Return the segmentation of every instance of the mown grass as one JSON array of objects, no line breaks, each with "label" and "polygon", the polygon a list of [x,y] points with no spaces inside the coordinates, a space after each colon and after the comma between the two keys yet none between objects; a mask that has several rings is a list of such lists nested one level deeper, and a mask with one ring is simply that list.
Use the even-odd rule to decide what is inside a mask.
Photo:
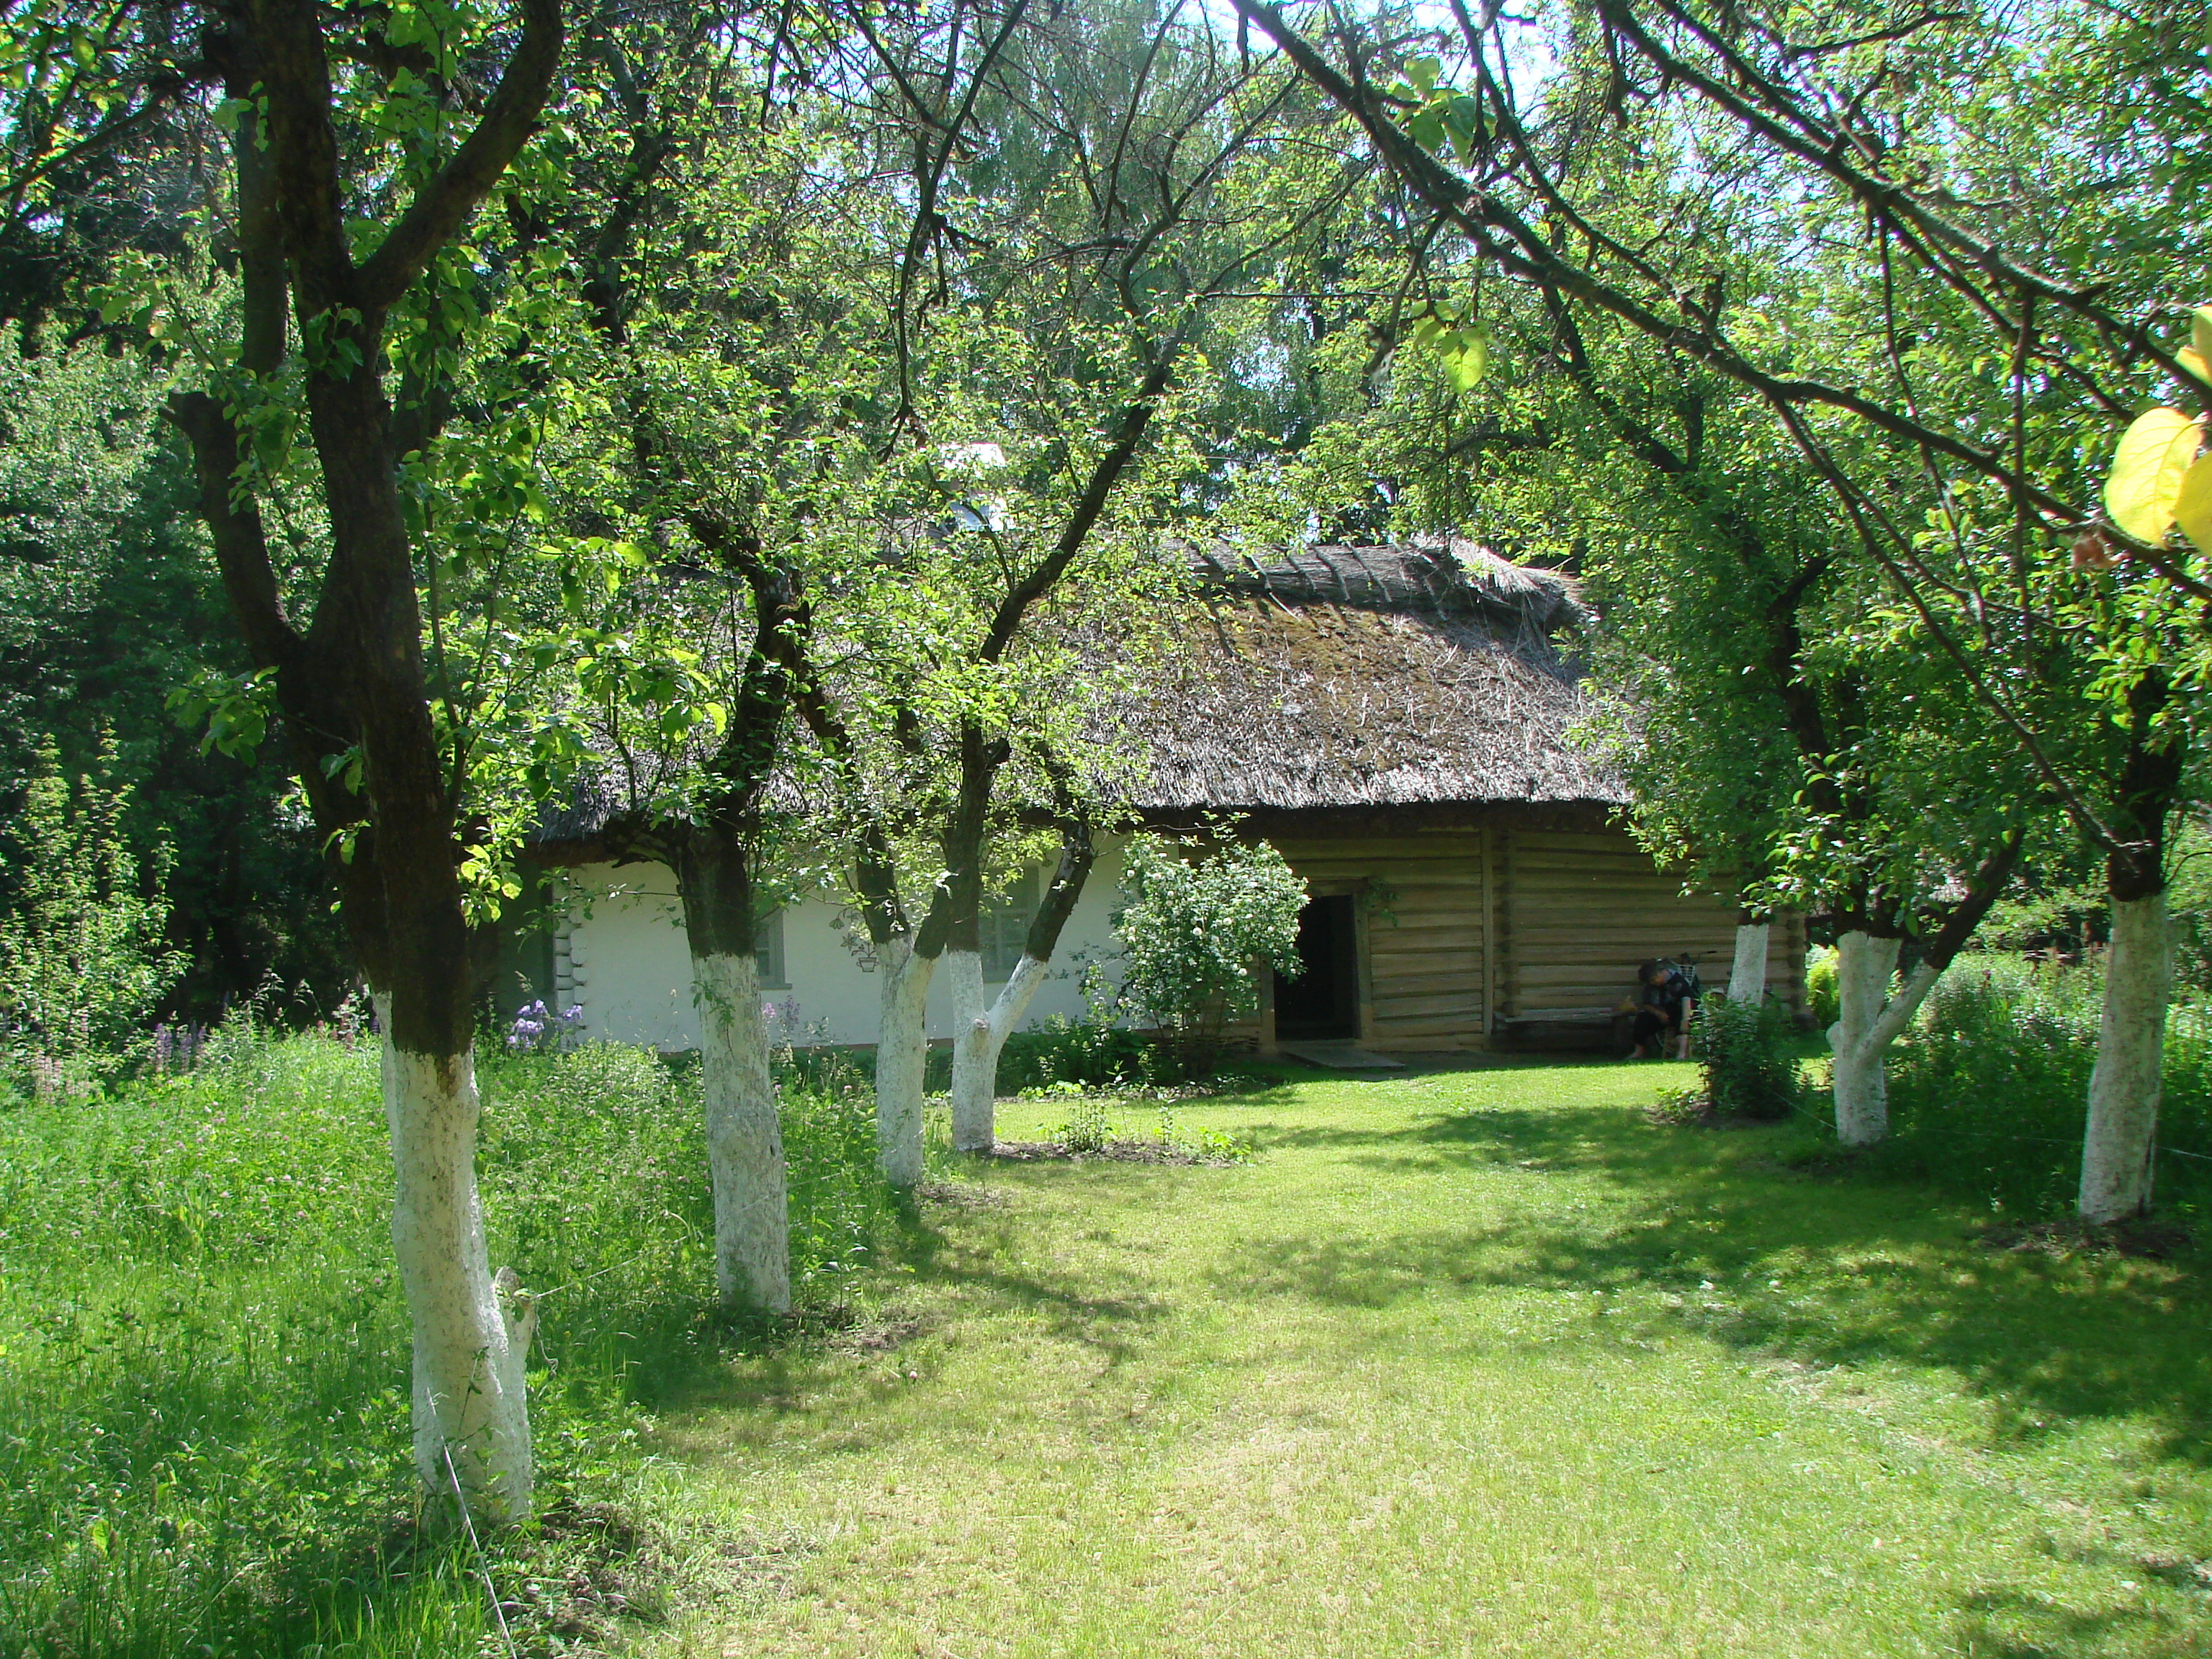
[{"label": "mown grass", "polygon": [[[20,1108],[0,1117],[0,1648],[34,1654],[503,1654],[481,1574],[490,1576],[526,1653],[605,1645],[665,1654],[1370,1654],[2183,1656],[2212,1644],[2212,1352],[2203,1262],[1989,1249],[1986,1202],[1863,1166],[1802,1165],[1803,1127],[1657,1128],[1640,1109],[1687,1067],[1498,1065],[1353,1082],[1303,1074],[1218,1101],[1178,1103],[1179,1128],[1250,1140],[1250,1162],[1191,1167],[1102,1160],[938,1165],[919,1208],[900,1211],[871,1180],[866,1099],[830,1086],[791,1098],[806,1318],[780,1327],[718,1319],[705,1304],[707,1204],[690,1086],[647,1057],[611,1049],[487,1066],[483,1172],[498,1259],[552,1290],[533,1386],[548,1520],[477,1559],[448,1532],[415,1525],[404,1461],[404,1339],[383,1233],[387,1170],[369,1060],[329,1043],[245,1043],[199,1074],[93,1108]],[[1037,1139],[1071,1110],[1058,1099],[1002,1107],[1006,1138]],[[1157,1132],[1153,1104],[1109,1108],[1138,1137]]]},{"label": "mown grass", "polygon": [[[2184,1655],[2212,1648],[2212,1346],[2203,1262],[1990,1249],[1979,1237],[1986,1208],[1859,1172],[1797,1172],[1780,1160],[1801,1130],[1655,1128],[1638,1109],[1688,1068],[1528,1066],[1436,1073],[1384,1081],[1299,1080],[1233,1104],[1182,1106],[1186,1122],[1253,1137],[1253,1163],[1200,1169],[1087,1163],[982,1166],[952,1184],[872,1282],[879,1339],[736,1359],[673,1403],[648,1442],[682,1470],[689,1504],[787,1546],[775,1587],[663,1639],[672,1650],[753,1654]],[[1001,1133],[1036,1134],[1054,1109],[1014,1105]]]}]

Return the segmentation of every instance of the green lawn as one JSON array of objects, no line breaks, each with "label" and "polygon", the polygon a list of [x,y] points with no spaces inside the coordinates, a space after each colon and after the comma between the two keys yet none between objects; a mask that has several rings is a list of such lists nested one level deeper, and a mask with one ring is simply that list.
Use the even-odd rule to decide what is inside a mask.
[{"label": "green lawn", "polygon": [[[648,1437],[662,1499],[750,1537],[749,1589],[665,1638],[672,1650],[738,1654],[2184,1655],[2212,1650],[2212,1349],[2202,1266],[1993,1251],[1972,1237],[1983,1217],[1911,1188],[1791,1171],[1777,1159],[1791,1130],[1655,1129],[1635,1109],[1687,1067],[1496,1066],[1362,1081],[1302,1081],[1181,1117],[1251,1137],[1257,1158],[1231,1167],[1003,1163],[954,1180],[860,1297],[872,1310],[848,1332],[709,1369],[661,1407]],[[1065,1109],[1009,1107],[1000,1133],[1035,1136]]]}]

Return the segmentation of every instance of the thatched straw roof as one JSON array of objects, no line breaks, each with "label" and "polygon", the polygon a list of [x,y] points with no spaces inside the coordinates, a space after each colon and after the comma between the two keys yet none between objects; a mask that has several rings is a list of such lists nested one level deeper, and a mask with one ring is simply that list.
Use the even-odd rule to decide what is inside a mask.
[{"label": "thatched straw roof", "polygon": [[541,807],[538,824],[528,838],[528,845],[539,849],[584,848],[598,842],[626,805],[616,789],[612,776],[605,770],[592,770],[575,780],[564,803],[548,802]]},{"label": "thatched straw roof", "polygon": [[1571,584],[1557,576],[1513,566],[1464,541],[1383,547],[1319,547],[1261,562],[1199,555],[1206,596],[1176,626],[1183,649],[1170,653],[1153,677],[1158,687],[1127,715],[1125,727],[1150,759],[1136,805],[1154,813],[1210,808],[1286,810],[1509,802],[1617,804],[1626,798],[1620,780],[1599,757],[1569,742],[1569,729],[1589,711],[1579,678],[1553,643],[1553,630],[1583,614]]},{"label": "thatched straw roof", "polygon": [[[1553,645],[1553,633],[1583,614],[1571,582],[1511,564],[1464,540],[1437,540],[1386,547],[1321,546],[1257,560],[1215,549],[1190,553],[1197,597],[1169,622],[1170,644],[1143,672],[1144,692],[1115,708],[1100,738],[1138,761],[1115,785],[1128,806],[1153,817],[1203,811],[1580,803],[1609,805],[1626,800],[1624,787],[1600,757],[1570,742],[1568,732],[1589,708],[1577,674]],[[605,774],[580,780],[566,804],[546,809],[533,842],[542,848],[592,844],[623,808],[614,777]],[[788,779],[775,793],[780,811],[810,808]]]}]

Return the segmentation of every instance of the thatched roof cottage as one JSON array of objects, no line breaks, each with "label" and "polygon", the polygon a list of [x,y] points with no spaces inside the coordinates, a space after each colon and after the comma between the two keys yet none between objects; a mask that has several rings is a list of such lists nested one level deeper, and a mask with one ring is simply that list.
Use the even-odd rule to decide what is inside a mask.
[{"label": "thatched roof cottage", "polygon": [[[1265,562],[1201,556],[1200,598],[1174,620],[1177,640],[1123,726],[1140,754],[1132,809],[1152,825],[1188,824],[1206,812],[1232,812],[1280,848],[1312,893],[1301,927],[1302,976],[1264,988],[1256,1044],[1346,1038],[1379,1052],[1444,1051],[1603,1036],[1641,958],[1696,951],[1724,975],[1736,914],[1719,899],[1686,896],[1609,818],[1626,799],[1619,777],[1570,733],[1588,712],[1588,692],[1554,637],[1581,612],[1569,582],[1506,563],[1463,542],[1379,548],[1321,547]],[[589,809],[564,816],[544,847],[593,898],[544,945],[535,974],[597,1034],[683,1048],[694,1040],[686,957],[670,872],[652,865],[615,866],[596,857]],[[868,1042],[877,1000],[872,979],[844,943],[834,899],[797,903],[775,920],[762,952],[763,976],[826,1041]],[[1038,993],[1031,1018],[1079,1012],[1079,966],[1109,956],[1118,848],[1109,844],[1062,941],[1063,979]],[[1795,1005],[1802,982],[1804,932],[1794,918],[1775,929],[1769,988]],[[1027,924],[1018,894],[987,928],[986,973],[1010,969]],[[932,1003],[931,1032],[943,1035],[947,1012]]]}]

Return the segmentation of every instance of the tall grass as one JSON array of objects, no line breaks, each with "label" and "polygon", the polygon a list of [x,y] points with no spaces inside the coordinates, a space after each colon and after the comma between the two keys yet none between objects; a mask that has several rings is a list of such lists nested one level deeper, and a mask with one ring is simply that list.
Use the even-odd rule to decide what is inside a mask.
[{"label": "tall grass", "polygon": [[[465,1654],[491,1638],[486,1596],[461,1541],[416,1522],[408,1448],[408,1332],[387,1238],[390,1168],[373,1048],[232,1030],[189,1075],[143,1082],[91,1102],[16,1103],[0,1117],[0,1656]],[[532,1368],[532,1408],[546,1503],[613,1490],[630,1466],[639,1412],[709,1360],[732,1333],[712,1305],[711,1218],[696,1086],[646,1051],[602,1044],[565,1054],[485,1056],[480,1169],[492,1254],[547,1297]],[[873,1172],[872,1125],[857,1077],[833,1070],[785,1085],[795,1283],[817,1301],[897,1224],[893,1197]]]},{"label": "tall grass", "polygon": [[[1933,991],[1916,1030],[1897,1048],[1890,1073],[1891,1136],[1873,1159],[1876,1166],[1985,1197],[2001,1210],[2032,1218],[2063,1214],[2072,1206],[2078,1185],[2087,1084],[2094,1059],[2102,990],[2097,971],[1995,954],[1962,957]],[[2166,1047],[2157,1181],[2159,1209],[2184,1219],[2212,1212],[2212,1005],[2193,995],[2171,1010]]]}]

